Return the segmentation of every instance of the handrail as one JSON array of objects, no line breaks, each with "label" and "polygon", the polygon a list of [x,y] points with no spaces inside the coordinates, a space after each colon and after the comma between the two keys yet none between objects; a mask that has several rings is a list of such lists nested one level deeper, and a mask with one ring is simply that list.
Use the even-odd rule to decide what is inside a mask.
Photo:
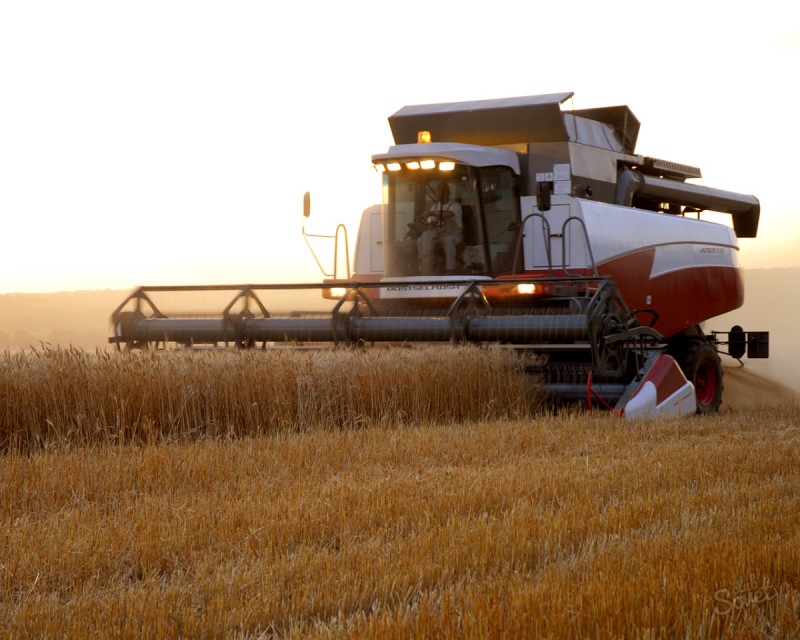
[{"label": "handrail", "polygon": [[563,222],[561,235],[562,241],[562,269],[565,275],[579,277],[583,275],[579,273],[570,273],[567,267],[566,262],[565,250],[566,246],[566,230],[569,223],[575,221],[579,222],[584,232],[584,236],[587,250],[588,251],[592,270],[595,277],[599,275],[589,239],[588,231],[586,227],[585,222],[582,218],[575,216],[570,216]]},{"label": "handrail", "polygon": [[[548,275],[552,276],[553,265],[552,260],[552,249],[551,244],[552,240],[551,227],[549,222],[542,213],[531,213],[524,217],[520,224],[519,231],[515,242],[514,265],[518,264],[524,236],[524,226],[531,218],[540,218],[542,222],[542,233],[545,249],[547,255]],[[566,257],[567,239],[566,231],[570,222],[577,221],[582,227],[591,267],[594,276],[599,276],[596,263],[593,254],[587,228],[583,219],[576,216],[570,216],[563,223],[560,236],[562,244],[562,260],[559,266],[564,273],[571,277],[579,277],[584,274],[572,272],[568,269]]]},{"label": "handrail", "polygon": [[[346,225],[339,223],[333,235],[319,234],[310,234],[306,232],[304,226],[302,228],[302,234],[305,241],[320,270],[324,276],[337,279],[337,274],[339,261],[338,256],[340,230],[343,233],[345,250],[347,278],[351,277],[350,259],[349,252],[349,245]],[[315,252],[308,238],[313,238],[334,239],[334,260],[333,273],[329,273],[325,270]]]},{"label": "handrail", "polygon": [[[552,259],[550,243],[550,234],[551,228],[549,222],[542,213],[531,213],[524,217],[520,223],[519,230],[515,244],[514,263],[515,267],[519,262],[519,256],[522,245],[522,240],[524,237],[524,227],[528,220],[539,217],[542,221],[542,233],[547,256],[548,270],[548,275],[552,276]],[[524,264],[523,269],[524,272]]]}]

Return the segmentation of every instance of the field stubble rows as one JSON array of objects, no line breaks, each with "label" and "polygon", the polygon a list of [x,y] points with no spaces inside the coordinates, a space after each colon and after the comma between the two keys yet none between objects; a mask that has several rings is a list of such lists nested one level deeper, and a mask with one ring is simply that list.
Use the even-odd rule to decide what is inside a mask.
[{"label": "field stubble rows", "polygon": [[[447,366],[478,376],[470,351],[416,364],[433,367],[431,398],[441,396],[446,413],[437,415],[432,399],[418,415],[398,401],[382,414],[343,408],[319,422],[270,425],[262,415],[251,427],[216,417],[203,431],[170,415],[166,434],[136,428],[120,417],[128,435],[113,437],[114,422],[70,421],[68,405],[33,439],[4,431],[6,451],[0,471],[0,632],[18,636],[85,636],[99,629],[108,637],[320,636],[393,637],[797,637],[800,633],[800,417],[795,406],[688,420],[626,423],[609,416],[569,412],[558,415],[489,415],[458,413],[444,390],[454,379]],[[378,363],[383,377],[410,365],[408,354],[392,354]],[[170,383],[167,377],[138,380],[142,402]],[[16,390],[6,362],[3,383],[4,415]],[[246,374],[229,372],[228,394],[239,392]],[[226,356],[198,364],[213,367],[250,362]],[[74,365],[80,354],[37,355]],[[422,389],[420,372],[406,374],[401,383]],[[74,373],[97,395],[101,393],[92,375]],[[108,401],[96,397],[78,407],[85,412]],[[137,414],[155,421],[158,404]],[[486,385],[505,368],[493,369],[490,356]],[[157,355],[143,355],[131,360],[142,366]],[[178,358],[169,359],[174,372],[187,365]],[[73,403],[62,386],[56,397]],[[213,407],[226,395],[217,389]]]}]

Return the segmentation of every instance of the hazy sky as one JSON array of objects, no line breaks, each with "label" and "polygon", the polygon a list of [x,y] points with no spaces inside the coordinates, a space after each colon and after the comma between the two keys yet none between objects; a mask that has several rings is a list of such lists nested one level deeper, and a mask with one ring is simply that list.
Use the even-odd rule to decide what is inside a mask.
[{"label": "hazy sky", "polygon": [[229,283],[318,280],[321,276],[300,234],[303,191],[311,190],[314,212],[306,230],[329,234],[339,222],[347,223],[353,241],[360,212],[380,199],[379,179],[369,158],[393,144],[386,117],[403,105],[575,91],[574,108],[627,104],[642,122],[638,152],[701,167],[708,186],[757,195],[763,206],[759,239],[741,241],[744,267],[800,266],[799,125],[800,4],[785,1],[735,2],[528,2],[339,2],[69,1],[0,1],[0,214],[2,221],[0,292],[127,288],[142,284]]}]

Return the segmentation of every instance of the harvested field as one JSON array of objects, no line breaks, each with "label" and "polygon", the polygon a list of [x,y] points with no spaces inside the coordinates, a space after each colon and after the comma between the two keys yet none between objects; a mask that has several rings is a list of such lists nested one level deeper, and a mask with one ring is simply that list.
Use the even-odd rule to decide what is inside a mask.
[{"label": "harvested field", "polygon": [[[172,397],[189,379],[183,369],[196,366],[195,356],[143,354],[88,364],[75,353],[38,354],[28,363],[29,388],[11,385],[8,359],[3,373],[3,414],[8,419],[9,398],[28,397],[32,409],[47,394],[34,391],[35,374],[46,360],[64,377],[73,365],[159,368],[149,358],[169,357],[168,371],[146,384],[140,377],[138,396],[123,394],[106,406],[99,375],[73,374],[86,383],[90,401],[63,394],[67,384],[54,383],[48,411],[61,407],[38,438],[3,431],[5,452],[0,466],[0,634],[8,637],[411,637],[794,638],[800,635],[800,411],[796,405],[728,411],[712,418],[625,422],[607,414],[543,414],[536,407],[517,405],[508,416],[493,413],[484,395],[484,415],[453,408],[444,373],[456,365],[468,380],[472,354],[449,353],[449,366],[409,375],[392,388],[417,393],[433,388],[417,413],[388,398],[391,410],[371,414],[364,403],[355,411],[332,402],[337,392],[324,390],[342,376],[317,372],[320,394],[313,406],[328,412],[327,420],[268,421],[269,410],[250,422],[220,419],[223,399],[236,397],[249,378],[235,376],[224,390],[207,390],[214,402]],[[100,422],[69,420],[70,411],[88,412],[97,406],[132,411],[132,399],[159,397],[139,413],[173,426],[163,433],[153,424],[115,437],[109,408]],[[263,370],[258,377],[265,390],[294,389],[284,408],[297,406],[296,380]],[[381,361],[380,377],[398,376],[405,353],[396,354],[397,366]],[[175,421],[176,409],[192,405],[197,423]],[[223,356],[214,366],[249,363],[250,354]],[[356,377],[378,406],[379,382]],[[132,376],[129,369],[106,381],[106,394]],[[119,425],[133,425],[136,413],[120,413]],[[468,393],[491,387],[491,375]],[[135,376],[124,389],[134,395]]]}]

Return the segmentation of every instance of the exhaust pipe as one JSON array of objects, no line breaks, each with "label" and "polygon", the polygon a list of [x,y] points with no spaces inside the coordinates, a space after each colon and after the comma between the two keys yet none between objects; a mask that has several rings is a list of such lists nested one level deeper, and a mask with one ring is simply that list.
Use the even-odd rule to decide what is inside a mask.
[{"label": "exhaust pipe", "polygon": [[646,198],[704,210],[708,210],[731,214],[733,221],[734,230],[738,238],[756,238],[760,215],[760,204],[758,199],[751,195],[747,195],[714,188],[646,175],[630,169],[625,169],[618,180],[616,201],[619,205],[631,207],[637,198]]}]

